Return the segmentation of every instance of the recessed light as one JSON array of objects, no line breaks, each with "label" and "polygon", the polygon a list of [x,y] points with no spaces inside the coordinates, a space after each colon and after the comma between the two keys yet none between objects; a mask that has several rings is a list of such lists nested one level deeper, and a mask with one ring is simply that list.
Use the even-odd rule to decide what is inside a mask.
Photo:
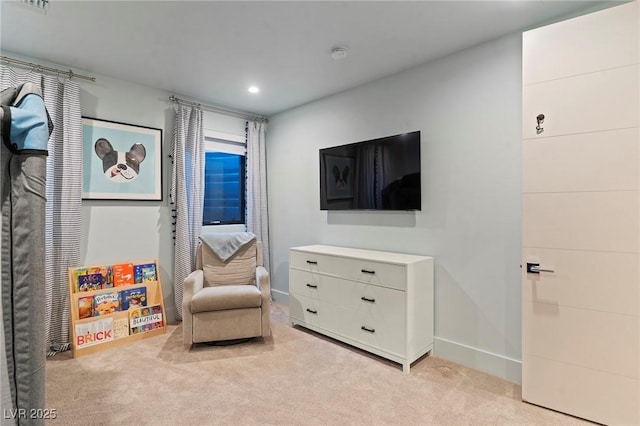
[{"label": "recessed light", "polygon": [[248,89],[249,92],[253,94],[259,93],[260,89],[256,86],[250,86]]},{"label": "recessed light", "polygon": [[347,56],[348,53],[347,48],[343,47],[333,47],[331,51],[331,57],[334,59],[341,59]]}]

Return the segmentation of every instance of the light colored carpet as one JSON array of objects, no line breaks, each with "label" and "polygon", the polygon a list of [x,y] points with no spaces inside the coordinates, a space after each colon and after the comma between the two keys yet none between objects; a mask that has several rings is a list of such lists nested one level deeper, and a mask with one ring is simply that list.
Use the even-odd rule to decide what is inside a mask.
[{"label": "light colored carpet", "polygon": [[287,307],[274,303],[272,317],[273,336],[231,346],[196,345],[190,349],[182,345],[181,326],[169,326],[166,334],[75,359],[67,352],[47,360],[47,408],[56,409],[58,418],[48,423],[78,425],[215,425],[222,424],[245,425],[383,425],[560,425],[589,424],[582,420],[521,402],[519,386],[432,356],[424,357],[412,366],[411,375],[404,375],[400,366],[314,333],[289,326]]}]

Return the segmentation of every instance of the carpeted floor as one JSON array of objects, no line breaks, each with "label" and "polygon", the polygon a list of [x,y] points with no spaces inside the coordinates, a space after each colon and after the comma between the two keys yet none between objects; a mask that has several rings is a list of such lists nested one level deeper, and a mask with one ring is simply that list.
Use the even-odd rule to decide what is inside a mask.
[{"label": "carpeted floor", "polygon": [[181,326],[169,326],[166,334],[75,359],[67,352],[47,360],[47,408],[56,410],[57,418],[47,424],[92,425],[348,425],[566,425],[589,424],[582,420],[521,402],[519,386],[433,356],[425,357],[413,365],[410,375],[403,375],[401,366],[303,329],[289,327],[287,307],[274,303],[272,313],[273,336],[230,346],[196,345],[190,349],[182,345]]}]

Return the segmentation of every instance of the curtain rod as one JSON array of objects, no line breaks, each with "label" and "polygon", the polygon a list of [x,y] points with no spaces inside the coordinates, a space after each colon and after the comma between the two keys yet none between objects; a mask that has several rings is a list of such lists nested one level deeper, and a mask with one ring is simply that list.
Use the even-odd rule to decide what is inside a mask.
[{"label": "curtain rod", "polygon": [[89,80],[95,83],[96,78],[75,73],[71,70],[66,71],[55,68],[44,66],[37,64],[16,59],[5,56],[0,56],[0,60],[5,62],[12,63],[26,67],[36,70],[49,72],[62,75],[66,75],[70,78],[77,78]]},{"label": "curtain rod", "polygon": [[221,107],[212,105],[203,104],[182,99],[172,95],[169,98],[169,100],[175,103],[196,107],[223,114],[240,118],[245,119],[261,122],[268,122],[267,118],[260,116],[253,115],[240,111]]}]

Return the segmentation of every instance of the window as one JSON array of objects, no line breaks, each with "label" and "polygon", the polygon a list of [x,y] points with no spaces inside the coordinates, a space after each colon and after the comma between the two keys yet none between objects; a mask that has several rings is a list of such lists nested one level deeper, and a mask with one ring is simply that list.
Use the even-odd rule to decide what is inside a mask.
[{"label": "window", "polygon": [[245,154],[244,141],[240,142],[213,138],[205,136],[205,161],[203,225],[245,224]]}]

